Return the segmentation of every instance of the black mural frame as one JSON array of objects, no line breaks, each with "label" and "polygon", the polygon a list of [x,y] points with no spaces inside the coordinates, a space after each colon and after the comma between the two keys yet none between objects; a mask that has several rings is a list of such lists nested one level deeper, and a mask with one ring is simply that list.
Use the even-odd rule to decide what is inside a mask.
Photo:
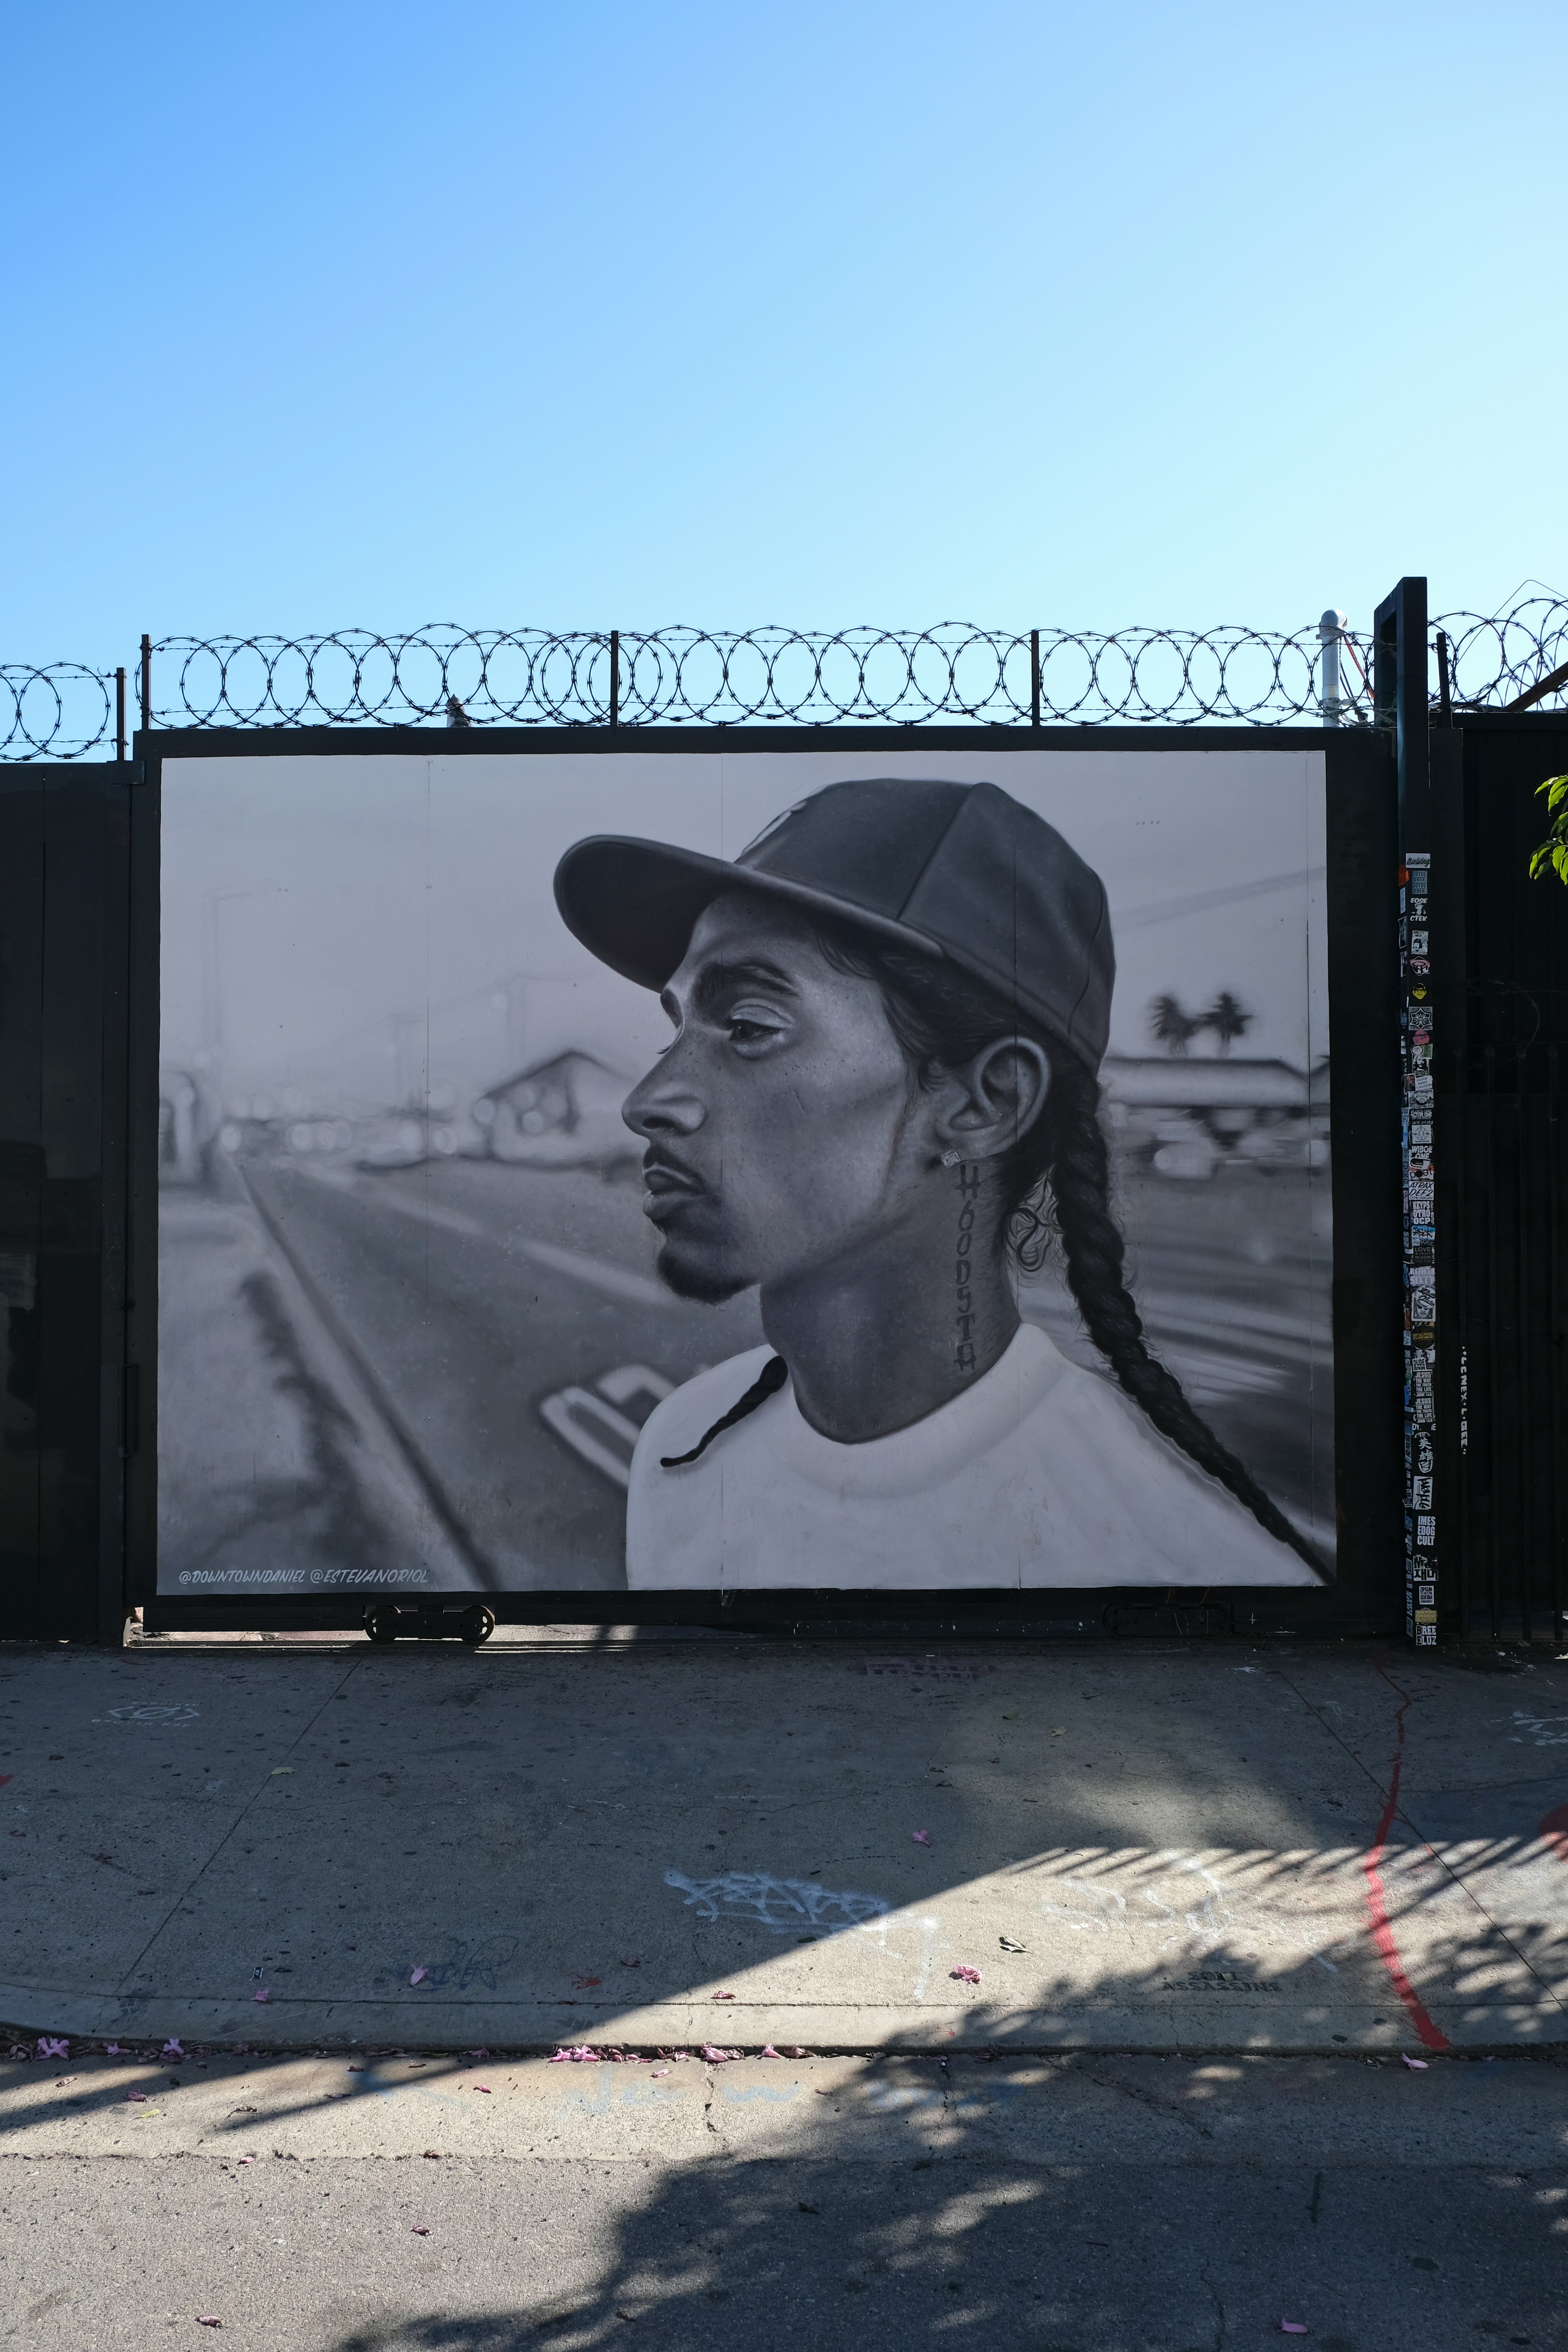
[{"label": "black mural frame", "polygon": [[[132,767],[128,1377],[141,1404],[126,1479],[125,1597],[152,1630],[342,1630],[361,1625],[364,1602],[351,1596],[161,1596],[156,1592],[159,892],[162,763],[166,759],[544,755],[875,751],[904,758],[988,750],[1321,751],[1326,754],[1329,986],[1332,1081],[1333,1337],[1338,1572],[1330,1588],[1166,1592],[1147,1587],[1011,1591],[554,1591],[476,1593],[502,1622],[710,1626],[788,1635],[1085,1637],[1109,1633],[1342,1635],[1394,1633],[1403,1625],[1403,1309],[1396,776],[1392,740],[1381,729],[920,726],[384,729],[178,730],[138,735]],[[456,1611],[466,1596],[446,1591],[439,1604]]]}]

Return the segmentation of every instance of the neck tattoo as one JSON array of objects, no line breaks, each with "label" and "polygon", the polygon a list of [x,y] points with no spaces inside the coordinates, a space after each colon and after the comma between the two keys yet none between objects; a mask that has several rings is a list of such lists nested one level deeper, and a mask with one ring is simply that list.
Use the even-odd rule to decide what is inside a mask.
[{"label": "neck tattoo", "polygon": [[973,1375],[976,1368],[976,1356],[973,1335],[973,1320],[971,1255],[981,1172],[980,1166],[960,1163],[956,1171],[961,1202],[955,1256],[955,1370],[966,1378]]}]

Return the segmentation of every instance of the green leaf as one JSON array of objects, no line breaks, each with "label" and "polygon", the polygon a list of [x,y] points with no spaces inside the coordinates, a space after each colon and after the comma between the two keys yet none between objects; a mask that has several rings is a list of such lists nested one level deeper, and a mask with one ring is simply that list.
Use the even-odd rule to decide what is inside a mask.
[{"label": "green leaf", "polygon": [[1568,774],[1563,774],[1544,779],[1535,789],[1535,796],[1547,795],[1549,812],[1555,812],[1568,796]]}]

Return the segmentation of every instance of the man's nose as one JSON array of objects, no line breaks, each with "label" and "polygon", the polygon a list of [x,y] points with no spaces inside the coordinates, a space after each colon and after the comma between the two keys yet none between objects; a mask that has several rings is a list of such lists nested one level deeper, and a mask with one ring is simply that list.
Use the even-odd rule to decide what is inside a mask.
[{"label": "man's nose", "polygon": [[679,1058],[680,1048],[679,1040],[635,1087],[623,1106],[622,1119],[632,1130],[650,1141],[661,1135],[691,1135],[702,1125],[707,1109]]}]

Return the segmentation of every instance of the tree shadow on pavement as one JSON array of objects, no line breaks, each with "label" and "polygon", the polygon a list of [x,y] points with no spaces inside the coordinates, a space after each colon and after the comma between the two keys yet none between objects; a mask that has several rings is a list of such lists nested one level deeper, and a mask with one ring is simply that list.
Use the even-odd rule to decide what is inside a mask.
[{"label": "tree shadow on pavement", "polygon": [[[899,2164],[773,2161],[682,2167],[625,2205],[595,2260],[580,2240],[586,2180],[562,2180],[553,2196],[561,2263],[552,2288],[503,2308],[386,2319],[331,2339],[331,2352],[511,2352],[526,2346],[584,2352],[612,2344],[675,2352],[743,2346],[745,2352],[981,2345],[992,2352],[1221,2352],[1279,2336],[1282,2317],[1306,2325],[1318,2352],[1394,2352],[1466,2341],[1562,2342],[1549,2286],[1554,2204],[1547,2191],[1522,2198],[1514,2179],[1482,2179],[1474,2168],[1320,2172],[1303,2166],[1190,2165],[1048,2166],[984,2157]],[[594,2166],[595,2190],[614,2194]]]}]

